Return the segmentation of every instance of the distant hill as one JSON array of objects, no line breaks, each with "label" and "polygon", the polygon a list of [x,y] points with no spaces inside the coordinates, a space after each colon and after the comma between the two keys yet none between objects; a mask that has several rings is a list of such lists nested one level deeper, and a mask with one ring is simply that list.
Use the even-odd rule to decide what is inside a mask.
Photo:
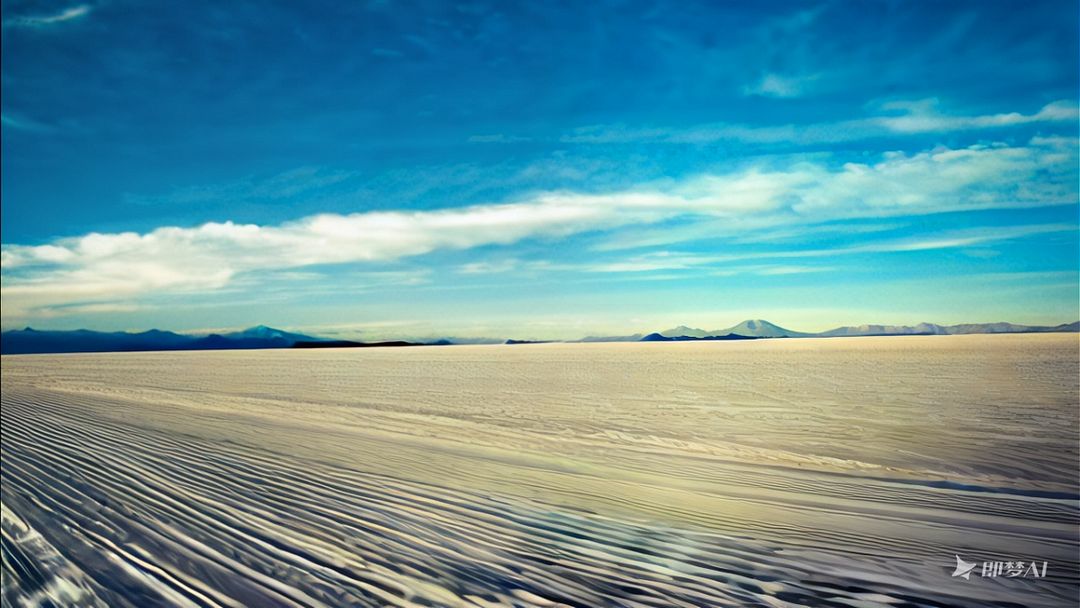
[{"label": "distant hill", "polygon": [[578,342],[591,343],[598,342],[632,342],[641,341],[644,336],[643,334],[638,333],[636,334],[621,336],[588,336],[575,341]]},{"label": "distant hill", "polygon": [[[710,332],[706,330],[681,325],[676,327],[668,329],[655,333],[662,337],[675,338],[679,337],[698,338],[703,338],[715,332]],[[656,341],[654,340],[642,340],[645,341]]]},{"label": "distant hill", "polygon": [[715,339],[725,339],[729,336],[767,338],[781,338],[865,336],[926,335],[984,334],[992,333],[1025,333],[1080,332],[1080,322],[1049,326],[1030,326],[1004,322],[945,326],[926,322],[911,326],[874,324],[855,326],[845,326],[818,333],[799,332],[787,329],[762,319],[745,320],[729,328],[714,330],[705,330],[683,326],[652,333],[639,339],[646,342]]},{"label": "distant hill", "polygon": [[489,345],[494,344],[500,344],[504,342],[502,338],[449,336],[438,338],[408,338],[413,341],[421,341],[431,344],[453,344],[457,345],[474,344],[485,344]]},{"label": "distant hill", "polygon": [[[921,323],[914,326],[885,325],[873,324],[854,326],[845,326],[822,332],[816,335],[822,337],[858,336],[910,335],[946,335],[950,333],[946,328],[940,325],[929,323]],[[984,332],[971,332],[975,334]]]},{"label": "distant hill", "polygon": [[[757,319],[752,319],[724,329],[708,330],[681,326],[656,332],[658,336],[677,339],[682,338],[703,339],[733,335],[747,337],[775,338],[780,337],[803,337],[811,335],[806,333],[793,331],[779,326],[765,320]],[[657,341],[655,340],[642,340],[646,341]]]},{"label": "distant hill", "polygon": [[950,334],[995,333],[1039,333],[1062,332],[1080,332],[1080,321],[1052,326],[1033,326],[1019,325],[1003,322],[983,324],[961,324],[945,327]]},{"label": "distant hill", "polygon": [[259,325],[254,327],[237,332],[222,334],[222,337],[233,340],[264,340],[273,341],[280,340],[292,343],[304,341],[308,342],[315,341],[320,341],[323,339],[301,334],[288,332],[283,330],[273,328],[263,325]]},{"label": "distant hill", "polygon": [[811,335],[803,332],[798,332],[784,328],[762,319],[755,319],[744,321],[731,327],[713,332],[713,334],[734,334],[746,336],[776,338],[777,337],[803,337]]},{"label": "distant hill", "polygon": [[323,339],[284,331],[260,325],[242,331],[202,336],[185,335],[167,331],[153,330],[135,333],[125,332],[100,332],[84,329],[69,331],[43,331],[30,328],[0,332],[0,354],[71,353],[82,352],[122,352],[176,350],[210,350],[288,348],[299,342],[318,343]]},{"label": "distant hill", "polygon": [[946,326],[930,323],[920,323],[914,326],[892,325],[865,325],[840,327],[813,335],[821,337],[856,336],[911,335],[949,335],[972,334],[1017,333],[1080,332],[1080,322],[1050,326],[1032,326],[1001,322],[996,323],[964,324]]},{"label": "distant hill", "polygon": [[737,334],[713,335],[709,335],[702,337],[688,336],[684,335],[678,336],[666,336],[658,332],[641,337],[641,342],[662,342],[685,341],[708,341],[731,340],[748,340],[759,339],[754,336],[745,336]]}]

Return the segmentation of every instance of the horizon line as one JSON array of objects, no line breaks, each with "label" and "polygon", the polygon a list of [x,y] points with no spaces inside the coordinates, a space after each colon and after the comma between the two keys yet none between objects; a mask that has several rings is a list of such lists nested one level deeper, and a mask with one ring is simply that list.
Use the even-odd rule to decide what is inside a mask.
[{"label": "horizon line", "polygon": [[[877,322],[840,324],[820,331],[808,331],[793,329],[789,326],[758,317],[745,319],[726,327],[711,329],[681,323],[662,329],[630,331],[626,333],[600,332],[587,333],[576,338],[549,338],[515,337],[515,332],[499,335],[453,335],[460,332],[428,332],[423,334],[409,335],[407,331],[401,333],[403,338],[420,339],[446,339],[455,337],[476,340],[540,340],[548,342],[572,342],[592,338],[619,338],[660,334],[681,328],[716,336],[749,322],[769,324],[779,329],[812,337],[842,328],[859,328],[876,326],[898,328],[912,328],[923,325],[945,328],[975,325],[997,325],[1001,324],[1032,328],[1055,328],[1080,323],[1080,319],[1053,324],[1035,324],[1001,320],[995,321],[968,321],[956,323],[939,323],[931,321],[922,321],[911,323],[885,323]],[[124,333],[134,335],[158,331],[184,336],[197,336],[202,337],[232,333],[238,333],[261,328],[291,333],[303,334],[313,338],[327,338],[317,335],[318,329],[293,325],[273,326],[262,323],[251,325],[181,330],[152,327],[141,329],[129,328],[116,330],[94,329],[85,326],[68,329],[40,329],[30,326],[0,328],[0,333],[33,331],[38,332],[69,333],[82,331],[106,334]],[[331,330],[334,326],[321,326]],[[332,339],[343,339],[336,336]]]}]

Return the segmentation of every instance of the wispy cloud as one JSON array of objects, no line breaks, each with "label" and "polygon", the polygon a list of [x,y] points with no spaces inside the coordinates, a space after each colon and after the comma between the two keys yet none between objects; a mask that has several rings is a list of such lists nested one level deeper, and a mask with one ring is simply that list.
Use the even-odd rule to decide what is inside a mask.
[{"label": "wispy cloud", "polygon": [[925,235],[920,237],[881,241],[852,246],[835,248],[765,252],[734,256],[728,256],[728,259],[799,258],[817,258],[870,253],[887,253],[910,252],[962,248],[1047,234],[1070,232],[1076,229],[1076,225],[1060,223],[1001,227],[982,227],[959,230],[933,235]]},{"label": "wispy cloud", "polygon": [[[4,316],[31,315],[36,310],[70,304],[130,299],[163,292],[198,293],[222,289],[253,273],[294,269],[315,265],[386,262],[428,253],[514,244],[524,240],[558,240],[585,232],[612,232],[632,226],[657,226],[677,218],[729,221],[732,235],[746,222],[764,228],[856,218],[894,217],[960,210],[1034,207],[1077,202],[1077,142],[1046,138],[1020,147],[997,145],[954,149],[940,148],[916,154],[889,153],[873,164],[848,163],[839,167],[796,161],[784,167],[759,167],[726,174],[701,175],[659,188],[640,188],[607,193],[544,192],[513,203],[479,205],[442,210],[320,214],[277,225],[210,223],[191,228],[166,226],[146,233],[93,233],[34,246],[4,245],[2,253]],[[950,233],[937,239],[902,241],[834,250],[770,252],[749,256],[712,256],[711,261],[726,259],[817,257],[849,253],[967,247],[1006,237],[999,233]],[[603,269],[609,272],[684,268],[704,262],[670,256],[662,260],[633,260]],[[1072,226],[1015,227],[1009,239],[1039,230],[1061,230]],[[476,264],[461,271],[479,273],[497,269]]]},{"label": "wispy cloud", "polygon": [[57,13],[45,15],[28,15],[16,16],[3,20],[3,27],[23,27],[28,28],[45,27],[75,20],[84,17],[90,13],[92,9],[91,5],[83,4],[67,8]]},{"label": "wispy cloud", "polygon": [[519,143],[533,141],[530,137],[510,135],[499,133],[494,134],[472,135],[467,140],[472,143]]},{"label": "wispy cloud", "polygon": [[811,259],[866,254],[915,252],[948,249],[960,249],[1041,235],[1075,231],[1076,225],[1059,223],[1002,227],[992,226],[950,231],[913,238],[879,240],[852,246],[813,249],[799,248],[780,250],[754,251],[727,254],[719,253],[704,254],[670,251],[655,251],[606,262],[571,265],[552,265],[549,269],[605,273],[631,273],[698,269],[711,267],[722,273],[733,274],[753,271],[759,274],[772,275],[818,272],[829,269],[824,267],[791,265],[781,266],[754,266],[732,267],[732,263],[755,260]]},{"label": "wispy cloud", "polygon": [[1005,127],[1035,123],[1064,122],[1075,122],[1080,115],[1076,101],[1060,100],[1046,105],[1032,115],[1015,112],[971,116],[940,114],[937,109],[939,102],[935,99],[912,102],[891,102],[883,105],[881,109],[898,111],[900,115],[879,117],[868,119],[871,124],[879,125],[895,133],[914,133],[937,132]]},{"label": "wispy cloud", "polygon": [[798,76],[787,76],[775,73],[766,73],[760,80],[743,88],[744,95],[751,95],[780,98],[795,98],[805,95],[814,82],[818,79],[818,75]]},{"label": "wispy cloud", "polygon": [[459,274],[472,275],[482,275],[506,273],[520,269],[522,265],[521,261],[515,258],[505,258],[505,259],[486,261],[472,262],[461,265],[456,269]]},{"label": "wispy cloud", "polygon": [[37,133],[45,133],[53,130],[52,126],[46,124],[15,113],[7,112],[3,112],[0,116],[0,123],[4,127],[22,131]]},{"label": "wispy cloud", "polygon": [[752,270],[759,274],[775,276],[827,272],[835,270],[835,267],[825,266],[809,266],[787,265],[781,266],[773,266],[759,267]]},{"label": "wispy cloud", "polygon": [[35,310],[34,316],[43,319],[66,317],[76,315],[90,315],[109,314],[132,313],[144,309],[144,306],[131,303],[113,302],[97,303],[51,306],[46,306]]},{"label": "wispy cloud", "polygon": [[360,176],[360,172],[328,169],[310,166],[293,169],[262,178],[251,176],[223,183],[191,186],[181,188],[164,195],[148,196],[129,194],[124,197],[126,202],[138,205],[196,205],[224,201],[279,201],[302,195],[308,196],[319,193]]},{"label": "wispy cloud", "polygon": [[1075,123],[1080,117],[1077,101],[1062,100],[1051,103],[1030,114],[1015,112],[979,115],[948,114],[939,112],[937,100],[923,100],[915,102],[889,102],[879,108],[885,113],[863,118],[833,122],[760,126],[728,123],[716,123],[685,127],[609,125],[596,125],[577,129],[560,137],[563,143],[603,144],[648,142],[681,144],[702,144],[725,141],[765,144],[783,143],[801,145],[855,141],[875,137],[1004,128],[1039,123]]}]

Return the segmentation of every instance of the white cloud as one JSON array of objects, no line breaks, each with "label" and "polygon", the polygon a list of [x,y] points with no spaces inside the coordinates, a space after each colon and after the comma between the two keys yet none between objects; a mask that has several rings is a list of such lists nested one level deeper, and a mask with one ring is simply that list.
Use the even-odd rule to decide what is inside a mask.
[{"label": "white cloud", "polygon": [[1012,126],[1044,122],[1075,122],[1080,116],[1076,103],[1062,100],[1048,104],[1032,115],[1015,112],[970,116],[938,114],[936,110],[936,100],[927,100],[922,102],[893,103],[883,106],[887,109],[898,109],[903,111],[903,115],[892,117],[880,117],[869,119],[870,124],[879,125],[890,131],[898,133],[917,133],[980,129]]},{"label": "white cloud", "polygon": [[[33,316],[35,311],[59,306],[127,300],[160,293],[214,291],[261,272],[282,271],[315,265],[390,261],[440,250],[464,250],[480,246],[507,245],[527,239],[558,239],[581,233],[651,226],[662,233],[664,222],[680,218],[717,223],[715,238],[736,236],[750,226],[761,229],[850,218],[889,217],[974,209],[1031,207],[1077,202],[1077,142],[1049,137],[1018,148],[1001,145],[954,149],[940,148],[916,154],[891,153],[872,164],[849,163],[839,167],[799,161],[784,167],[760,167],[733,173],[700,176],[664,187],[599,194],[548,191],[517,202],[431,211],[321,214],[278,225],[209,223],[193,228],[163,227],[147,233],[86,234],[35,246],[5,245],[2,250],[4,317]],[[893,244],[897,247],[971,246],[986,241],[986,234],[952,235],[949,243]],[[629,261],[625,271],[691,266],[685,259]],[[491,272],[494,268],[477,265],[460,268],[462,272]],[[818,255],[812,252],[793,252],[785,257]]]},{"label": "white cloud", "polygon": [[92,10],[90,6],[85,4],[70,7],[58,13],[47,15],[39,15],[33,16],[29,15],[13,17],[3,21],[4,27],[42,27],[70,21],[83,17],[89,14]]}]

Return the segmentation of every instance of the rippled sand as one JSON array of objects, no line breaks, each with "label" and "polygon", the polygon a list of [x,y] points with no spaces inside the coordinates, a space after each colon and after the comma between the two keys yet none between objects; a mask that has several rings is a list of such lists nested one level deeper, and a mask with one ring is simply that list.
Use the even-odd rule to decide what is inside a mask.
[{"label": "rippled sand", "polygon": [[[1080,344],[1075,334],[951,336],[642,344],[560,344],[335,350],[152,353],[3,357],[2,414],[4,605],[67,605],[318,606],[769,606],[1076,605],[1080,592],[1078,475]],[[951,577],[956,553],[968,560],[1047,560],[1047,579]]]}]

